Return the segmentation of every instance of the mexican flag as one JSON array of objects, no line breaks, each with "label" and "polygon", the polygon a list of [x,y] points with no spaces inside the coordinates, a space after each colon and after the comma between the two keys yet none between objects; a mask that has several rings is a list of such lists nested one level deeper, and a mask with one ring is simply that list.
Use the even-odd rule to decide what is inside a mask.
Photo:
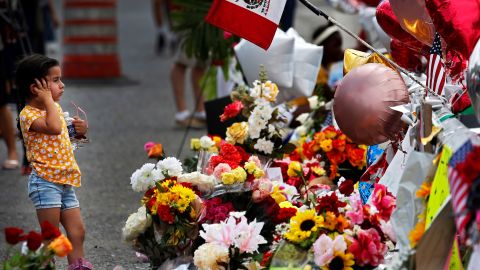
[{"label": "mexican flag", "polygon": [[272,41],[281,18],[285,6],[286,0],[214,0],[214,1],[205,20],[213,25],[247,40],[266,50],[268,49]]}]

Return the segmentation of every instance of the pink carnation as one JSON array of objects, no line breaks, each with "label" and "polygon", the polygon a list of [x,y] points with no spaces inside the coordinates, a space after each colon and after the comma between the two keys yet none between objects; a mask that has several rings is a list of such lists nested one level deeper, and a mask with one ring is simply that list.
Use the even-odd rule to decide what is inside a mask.
[{"label": "pink carnation", "polygon": [[217,179],[221,179],[222,174],[225,173],[226,173],[231,171],[231,167],[228,164],[224,163],[219,163],[215,168],[213,172],[213,174]]},{"label": "pink carnation", "polygon": [[358,225],[362,224],[364,221],[363,205],[360,197],[359,193],[355,192],[349,198],[351,209],[352,210],[347,211],[345,215],[353,224]]},{"label": "pink carnation", "polygon": [[372,202],[374,206],[378,209],[380,217],[385,220],[388,221],[390,218],[393,212],[396,207],[396,198],[387,190],[386,186],[379,184],[375,184],[374,189],[374,191],[372,197]]},{"label": "pink carnation", "polygon": [[368,265],[373,266],[377,266],[383,262],[385,254],[387,251],[387,247],[381,240],[379,233],[374,229],[370,229],[366,230],[359,230],[355,238],[351,238],[352,244],[348,247],[349,252],[353,254],[355,258],[355,262],[360,266],[364,266]]}]

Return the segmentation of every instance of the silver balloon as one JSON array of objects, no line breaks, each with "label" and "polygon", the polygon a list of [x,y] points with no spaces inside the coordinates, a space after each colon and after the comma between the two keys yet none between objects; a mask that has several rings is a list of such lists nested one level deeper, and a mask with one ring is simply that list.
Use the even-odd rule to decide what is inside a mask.
[{"label": "silver balloon", "polygon": [[476,117],[480,122],[480,39],[476,45],[470,57],[467,72],[467,84],[468,94],[472,102],[473,107],[475,112]]}]

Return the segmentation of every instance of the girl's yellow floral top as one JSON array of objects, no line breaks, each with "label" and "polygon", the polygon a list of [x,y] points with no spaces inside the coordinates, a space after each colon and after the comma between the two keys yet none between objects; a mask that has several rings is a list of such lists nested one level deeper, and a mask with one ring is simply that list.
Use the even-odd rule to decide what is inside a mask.
[{"label": "girl's yellow floral top", "polygon": [[63,117],[63,112],[59,104],[55,103],[62,122],[62,131],[60,135],[51,135],[30,131],[31,124],[37,119],[46,117],[46,111],[28,105],[20,112],[20,124],[27,153],[27,157],[33,168],[39,177],[54,183],[71,185],[77,187],[81,186],[81,173],[74,156],[73,152],[73,148],[70,141],[66,123]]}]

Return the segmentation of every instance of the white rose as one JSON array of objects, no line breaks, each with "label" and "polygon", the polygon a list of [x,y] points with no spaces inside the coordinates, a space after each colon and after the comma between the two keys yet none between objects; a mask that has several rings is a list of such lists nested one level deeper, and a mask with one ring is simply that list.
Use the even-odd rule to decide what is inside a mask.
[{"label": "white rose", "polygon": [[179,160],[173,157],[169,157],[162,160],[157,163],[157,168],[161,170],[162,173],[169,176],[170,177],[177,177],[181,175],[183,171],[182,164]]},{"label": "white rose", "polygon": [[122,237],[124,241],[129,242],[133,241],[136,238],[142,233],[144,233],[147,228],[152,225],[152,220],[151,215],[147,214],[145,206],[141,206],[137,212],[130,215],[127,220],[125,225],[122,230]]},{"label": "white rose", "polygon": [[211,191],[216,184],[216,179],[212,176],[205,175],[198,172],[191,172],[193,173],[184,174],[178,177],[178,182],[190,183],[196,187],[197,187],[199,191],[207,193],[207,192]]}]

